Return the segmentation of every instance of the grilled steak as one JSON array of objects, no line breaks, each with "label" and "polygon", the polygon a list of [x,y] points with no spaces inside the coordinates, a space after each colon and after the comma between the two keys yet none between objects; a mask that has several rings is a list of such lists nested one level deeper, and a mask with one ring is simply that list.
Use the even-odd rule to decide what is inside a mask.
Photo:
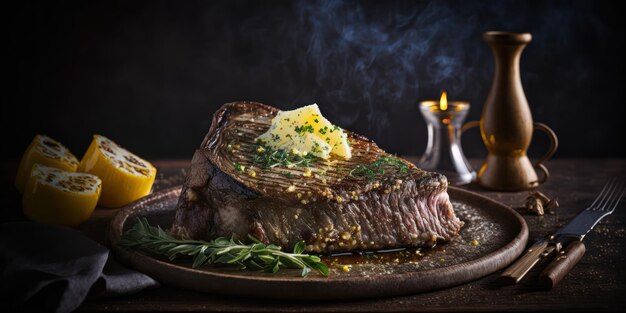
[{"label": "grilled steak", "polygon": [[[281,166],[265,168],[254,162],[253,157],[259,150],[255,138],[267,130],[279,109],[254,102],[235,102],[226,104],[215,113],[210,129],[193,158],[190,170],[182,191],[171,231],[178,236],[199,239],[211,239],[221,236],[233,236],[242,240],[251,235],[266,243],[273,243],[289,249],[300,240],[305,240],[307,252],[324,253],[355,250],[368,250],[401,247],[429,246],[438,241],[446,241],[458,234],[463,224],[455,215],[447,193],[448,180],[441,174],[423,171],[409,162],[387,154],[372,141],[362,136],[346,131],[352,150],[352,158],[348,160],[332,156],[329,160],[317,159],[307,167],[295,166],[290,168]],[[394,162],[381,162],[377,172],[365,170],[382,158]]]}]

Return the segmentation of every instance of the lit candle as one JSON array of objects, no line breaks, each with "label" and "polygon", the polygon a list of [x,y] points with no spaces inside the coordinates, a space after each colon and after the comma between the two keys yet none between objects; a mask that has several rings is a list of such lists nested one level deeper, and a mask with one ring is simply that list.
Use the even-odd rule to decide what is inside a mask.
[{"label": "lit candle", "polygon": [[457,185],[467,184],[474,179],[475,173],[467,161],[462,151],[460,140],[462,124],[468,114],[470,106],[469,102],[461,101],[448,101],[447,94],[444,90],[439,101],[433,100],[424,101],[420,102],[419,108],[427,123],[428,135],[428,141],[426,150],[419,163],[419,166],[424,169],[437,171],[447,176],[450,183]]},{"label": "lit candle", "polygon": [[443,89],[441,96],[439,106],[440,109],[444,111],[447,110],[448,105],[447,102],[447,93]]},{"label": "lit candle", "polygon": [[420,102],[420,110],[426,119],[434,118],[439,120],[445,124],[450,124],[452,120],[460,127],[468,112],[470,107],[469,102],[461,101],[457,101],[449,102],[447,99],[447,94],[445,90],[442,93],[439,101],[429,100]]}]

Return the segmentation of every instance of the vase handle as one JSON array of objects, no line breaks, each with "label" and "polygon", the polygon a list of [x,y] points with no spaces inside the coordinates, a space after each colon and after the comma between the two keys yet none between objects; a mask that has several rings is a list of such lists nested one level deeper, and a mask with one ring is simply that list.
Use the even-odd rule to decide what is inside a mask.
[{"label": "vase handle", "polygon": [[462,134],[466,131],[473,128],[481,126],[480,125],[480,121],[471,121],[464,124],[461,129],[461,134]]},{"label": "vase handle", "polygon": [[542,184],[550,177],[549,172],[543,163],[552,157],[556,151],[558,147],[558,139],[555,133],[551,128],[546,125],[542,123],[534,122],[534,130],[537,130],[545,132],[550,140],[550,147],[546,154],[537,161],[535,162],[534,167],[538,169],[538,170],[543,173],[541,180],[540,178],[538,184]]},{"label": "vase handle", "polygon": [[480,125],[480,121],[470,121],[466,123],[461,127],[461,131],[460,136],[461,136],[467,131],[473,128],[479,127]]}]

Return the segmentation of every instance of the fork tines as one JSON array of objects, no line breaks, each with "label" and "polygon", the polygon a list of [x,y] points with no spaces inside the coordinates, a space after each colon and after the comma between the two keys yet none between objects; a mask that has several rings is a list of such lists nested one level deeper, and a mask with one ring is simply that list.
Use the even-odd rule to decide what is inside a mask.
[{"label": "fork tines", "polygon": [[615,177],[611,177],[604,186],[601,192],[591,205],[586,210],[613,212],[620,200],[624,193],[625,189],[625,184],[623,179],[619,179]]}]

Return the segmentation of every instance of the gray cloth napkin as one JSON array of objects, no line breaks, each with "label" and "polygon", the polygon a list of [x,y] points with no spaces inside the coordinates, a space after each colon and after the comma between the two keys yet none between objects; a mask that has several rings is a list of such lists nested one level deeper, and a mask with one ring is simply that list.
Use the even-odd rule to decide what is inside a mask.
[{"label": "gray cloth napkin", "polygon": [[4,306],[10,310],[69,312],[75,309],[87,298],[101,298],[131,294],[146,288],[159,286],[157,282],[146,275],[123,267],[114,261],[107,248],[90,239],[78,231],[64,227],[26,222],[12,222],[0,224],[0,308]]}]

